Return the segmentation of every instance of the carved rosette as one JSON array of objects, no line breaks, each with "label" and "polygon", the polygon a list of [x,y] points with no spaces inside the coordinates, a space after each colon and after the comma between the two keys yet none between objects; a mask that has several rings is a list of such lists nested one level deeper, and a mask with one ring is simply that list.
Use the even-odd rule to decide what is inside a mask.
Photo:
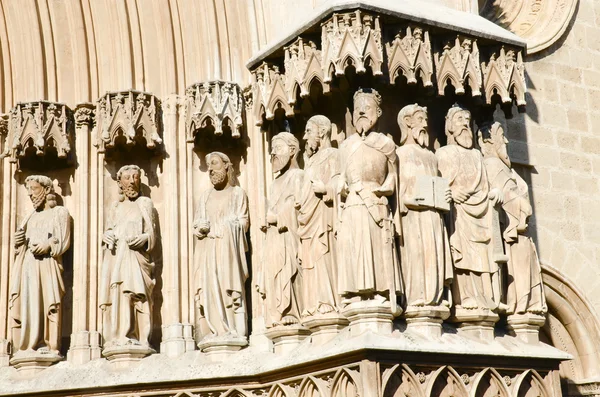
[{"label": "carved rosette", "polygon": [[278,67],[267,63],[263,63],[252,72],[253,76],[253,85],[254,113],[257,126],[262,126],[263,114],[269,120],[273,120],[277,109],[283,109],[287,117],[291,117],[295,114],[293,108],[288,102],[287,94],[285,88],[285,76],[281,75]]},{"label": "carved rosette", "polygon": [[495,54],[492,55],[488,64],[482,63],[484,88],[487,103],[491,104],[493,94],[499,94],[503,103],[510,103],[513,95],[516,99],[517,105],[522,106],[526,104],[525,97],[526,91],[525,72],[525,68],[520,51],[515,53],[512,49],[505,51],[504,46],[500,50],[499,55]]},{"label": "carved rosette", "polygon": [[198,83],[187,88],[186,93],[185,107],[186,117],[186,128],[187,140],[191,142],[198,130],[207,126],[209,121],[215,127],[215,135],[220,136],[223,134],[223,127],[228,126],[231,130],[232,138],[240,138],[243,124],[243,100],[241,88],[235,83],[220,81],[210,81],[212,82]]},{"label": "carved rosette", "polygon": [[466,86],[470,87],[473,96],[481,96],[482,77],[479,59],[479,52],[476,40],[472,40],[468,38],[461,39],[457,37],[453,46],[450,42],[445,45],[441,52],[434,55],[436,68],[438,91],[438,95],[444,95],[445,88],[448,81],[454,86],[456,94],[464,94]]},{"label": "carved rosette", "polygon": [[8,122],[8,136],[5,149],[1,157],[9,157],[9,161],[16,163],[18,159],[24,157],[28,148],[33,147],[37,156],[44,156],[48,147],[55,147],[59,158],[66,159],[71,151],[72,134],[72,112],[65,104],[46,101],[38,101],[36,102],[20,103],[10,111]]},{"label": "carved rosette", "polygon": [[127,146],[133,146],[143,138],[148,149],[153,149],[162,144],[160,124],[158,113],[160,102],[153,94],[132,90],[127,91],[111,92],[100,98],[96,104],[97,126],[99,133],[96,146],[102,150],[114,147],[119,138],[123,137]]},{"label": "carved rosette", "polygon": [[433,69],[431,50],[431,44],[429,38],[429,33],[418,27],[412,29],[408,27],[403,38],[399,32],[391,43],[386,43],[386,54],[388,58],[388,66],[390,81],[391,85],[395,83],[395,80],[401,72],[407,79],[408,84],[417,84],[417,77],[420,77],[425,87],[429,87],[433,85],[432,81]]},{"label": "carved rosette", "polygon": [[321,51],[317,49],[316,45],[313,41],[305,42],[300,36],[294,43],[284,48],[285,87],[289,104],[295,104],[298,93],[302,99],[309,95],[310,86],[313,80],[319,81],[323,87],[325,93],[329,92],[329,84],[325,83],[323,78],[322,57]]},{"label": "carved rosette", "polygon": [[77,105],[75,109],[74,120],[75,118],[75,123],[77,127],[84,126],[93,126],[94,122],[95,114],[95,106],[91,103],[85,103]]},{"label": "carved rosette", "polygon": [[353,12],[336,13],[328,20],[321,24],[322,30],[323,66],[324,79],[326,83],[331,81],[333,73],[339,76],[343,75],[347,66],[352,65],[356,68],[357,73],[366,73],[366,67],[371,67],[374,75],[382,75],[383,49],[381,38],[381,30],[379,16],[364,12],[359,9]]}]

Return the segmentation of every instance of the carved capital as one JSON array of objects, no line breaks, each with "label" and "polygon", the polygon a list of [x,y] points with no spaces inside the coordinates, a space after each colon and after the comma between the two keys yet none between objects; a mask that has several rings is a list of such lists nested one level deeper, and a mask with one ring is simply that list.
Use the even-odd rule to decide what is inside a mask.
[{"label": "carved capital", "polygon": [[461,40],[458,36],[453,43],[448,43],[444,46],[442,51],[434,55],[437,73],[438,95],[444,95],[444,90],[448,81],[453,85],[457,94],[464,94],[467,84],[471,89],[473,96],[481,96],[482,79],[477,41],[467,38]]},{"label": "carved capital", "polygon": [[323,79],[322,56],[321,51],[317,49],[316,44],[310,41],[306,42],[300,37],[294,43],[284,48],[285,87],[289,104],[294,104],[298,95],[303,98],[309,95],[310,86],[313,80],[319,81],[323,87],[325,93],[329,92],[329,84],[325,83]]},{"label": "carved capital", "polygon": [[223,127],[228,126],[231,130],[231,134],[233,138],[239,138],[241,135],[241,129],[243,125],[243,100],[241,88],[236,83],[221,81],[210,81],[212,82],[198,83],[187,88],[186,93],[185,105],[186,109],[186,128],[188,141],[193,141],[195,135],[198,130],[207,126],[209,122],[215,127],[215,135],[219,136],[223,134]]},{"label": "carved capital", "polygon": [[506,50],[502,47],[498,55],[494,53],[487,64],[482,63],[484,88],[487,103],[490,104],[492,100],[492,96],[496,94],[501,97],[502,102],[507,103],[511,102],[514,95],[518,106],[523,106],[526,104],[525,97],[526,92],[525,67],[522,58],[521,51],[516,52],[512,49]]},{"label": "carved capital", "polygon": [[420,77],[425,87],[429,87],[433,85],[432,81],[433,69],[431,50],[431,45],[428,32],[418,27],[412,29],[408,27],[403,38],[399,32],[391,43],[386,43],[386,54],[388,58],[388,66],[390,83],[394,84],[397,77],[401,72],[407,79],[408,84],[417,84],[417,77]]},{"label": "carved capital", "polygon": [[254,113],[257,126],[261,126],[264,114],[267,120],[273,120],[275,115],[275,111],[280,108],[284,110],[287,117],[292,117],[294,113],[292,106],[289,104],[285,87],[285,77],[281,75],[278,67],[265,62],[252,72],[253,78]]},{"label": "carved capital", "polygon": [[48,147],[51,146],[55,148],[59,158],[67,158],[71,150],[73,118],[71,110],[65,104],[46,101],[39,101],[35,102],[20,103],[10,111],[8,123],[8,135],[6,147],[2,157],[9,157],[11,162],[16,162],[20,158],[24,157],[28,148],[34,148],[37,156],[44,156]]},{"label": "carved capital", "polygon": [[152,94],[133,90],[128,91],[110,92],[99,99],[96,103],[97,126],[99,133],[96,144],[101,150],[114,147],[119,137],[125,138],[125,144],[131,146],[144,141],[147,149],[153,149],[162,144],[161,133],[161,125],[158,114],[161,101]]},{"label": "carved capital", "polygon": [[92,126],[94,122],[95,114],[95,106],[91,103],[83,103],[77,105],[75,109],[74,119],[77,127],[80,127],[85,125]]},{"label": "carved capital", "polygon": [[383,62],[383,47],[381,41],[381,31],[379,16],[359,10],[351,12],[341,13],[334,13],[330,19],[321,24],[322,30],[323,68],[325,82],[330,82],[334,72],[338,76],[344,74],[345,68],[351,64],[356,68],[357,73],[366,73],[366,67],[371,67],[374,75],[382,75],[381,67]]}]

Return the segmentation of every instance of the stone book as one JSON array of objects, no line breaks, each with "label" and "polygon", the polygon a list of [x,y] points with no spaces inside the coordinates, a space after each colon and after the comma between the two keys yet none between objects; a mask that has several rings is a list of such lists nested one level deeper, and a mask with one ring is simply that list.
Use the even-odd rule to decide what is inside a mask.
[{"label": "stone book", "polygon": [[447,178],[437,177],[433,177],[425,175],[417,176],[416,193],[415,197],[417,202],[422,205],[437,209],[443,211],[450,211],[450,205],[445,198],[445,192],[449,186]]}]

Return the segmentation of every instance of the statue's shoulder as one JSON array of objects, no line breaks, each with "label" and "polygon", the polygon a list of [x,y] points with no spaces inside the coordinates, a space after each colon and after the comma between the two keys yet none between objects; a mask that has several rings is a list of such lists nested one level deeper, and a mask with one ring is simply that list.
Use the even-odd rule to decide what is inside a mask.
[{"label": "statue's shoulder", "polygon": [[152,200],[148,197],[145,196],[141,196],[137,198],[136,202],[140,207],[149,208],[153,208],[153,204]]},{"label": "statue's shoulder", "polygon": [[58,206],[58,205],[54,207],[50,210],[52,211],[60,216],[69,216],[69,212],[67,208],[63,206]]}]

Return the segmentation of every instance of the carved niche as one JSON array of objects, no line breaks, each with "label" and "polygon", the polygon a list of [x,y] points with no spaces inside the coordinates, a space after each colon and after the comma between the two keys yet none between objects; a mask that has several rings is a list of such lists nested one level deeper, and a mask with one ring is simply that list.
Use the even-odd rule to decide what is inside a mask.
[{"label": "carved niche", "polygon": [[323,76],[322,59],[322,54],[314,42],[310,41],[307,42],[299,36],[296,41],[290,45],[284,48],[285,87],[289,104],[295,104],[298,93],[301,98],[306,98],[309,94],[310,86],[313,80],[319,81],[323,87],[324,94],[329,92],[329,84],[324,82]]},{"label": "carved niche", "polygon": [[510,103],[512,100],[511,96],[514,95],[518,106],[526,106],[525,96],[526,92],[525,72],[525,68],[520,51],[516,53],[513,49],[505,50],[503,46],[499,52],[499,56],[493,53],[488,64],[482,63],[484,88],[487,103],[491,105],[492,97],[495,93],[499,95],[503,103]]},{"label": "carved niche", "polygon": [[453,44],[447,43],[441,52],[434,55],[437,74],[438,95],[444,95],[445,86],[449,80],[454,87],[456,94],[464,94],[467,85],[471,88],[472,96],[481,96],[482,79],[477,41],[467,38],[461,40],[458,36]]},{"label": "carved niche", "polygon": [[285,77],[280,72],[278,67],[264,62],[252,72],[253,78],[253,91],[252,95],[254,104],[254,113],[257,126],[261,126],[263,121],[263,114],[269,120],[273,120],[278,109],[284,109],[286,117],[292,117],[294,113],[293,107],[289,104],[285,87]]},{"label": "carved niche", "polygon": [[381,40],[381,30],[379,16],[364,12],[360,10],[351,12],[343,13],[334,13],[330,19],[321,24],[322,30],[323,66],[324,78],[326,83],[330,83],[334,73],[339,76],[344,74],[345,68],[351,64],[355,67],[357,73],[366,73],[366,67],[371,67],[374,75],[382,75],[381,67],[383,62],[383,48]]},{"label": "carved niche", "polygon": [[223,135],[223,127],[228,126],[231,130],[231,134],[233,138],[240,138],[243,124],[243,104],[244,102],[241,89],[237,84],[223,81],[209,81],[211,82],[198,83],[191,86],[186,89],[186,100],[185,104],[186,118],[186,129],[187,139],[189,142],[193,141],[196,133],[201,129],[207,126],[209,121],[215,128],[214,134],[218,136]]},{"label": "carved niche", "polygon": [[114,147],[117,142],[122,139],[127,146],[133,146],[145,142],[145,146],[151,150],[162,144],[161,133],[161,124],[159,118],[159,110],[160,102],[153,94],[132,90],[127,91],[111,92],[106,94],[97,101],[96,107],[98,138],[95,144],[101,151]]},{"label": "carved niche", "polygon": [[72,112],[65,104],[46,101],[39,101],[35,102],[20,103],[10,111],[8,119],[8,135],[2,157],[9,157],[9,161],[15,163],[21,158],[25,157],[28,148],[34,148],[36,155],[41,157],[45,155],[48,148],[52,147],[56,149],[58,158],[66,159],[71,151],[71,145],[73,134]]},{"label": "carved niche", "polygon": [[397,34],[392,42],[385,45],[388,64],[390,83],[393,84],[401,72],[407,79],[408,84],[417,84],[417,77],[421,78],[424,86],[428,87],[432,86],[433,67],[431,51],[431,44],[429,38],[429,33],[418,27],[412,29],[408,26],[405,37],[401,37],[401,33]]}]

